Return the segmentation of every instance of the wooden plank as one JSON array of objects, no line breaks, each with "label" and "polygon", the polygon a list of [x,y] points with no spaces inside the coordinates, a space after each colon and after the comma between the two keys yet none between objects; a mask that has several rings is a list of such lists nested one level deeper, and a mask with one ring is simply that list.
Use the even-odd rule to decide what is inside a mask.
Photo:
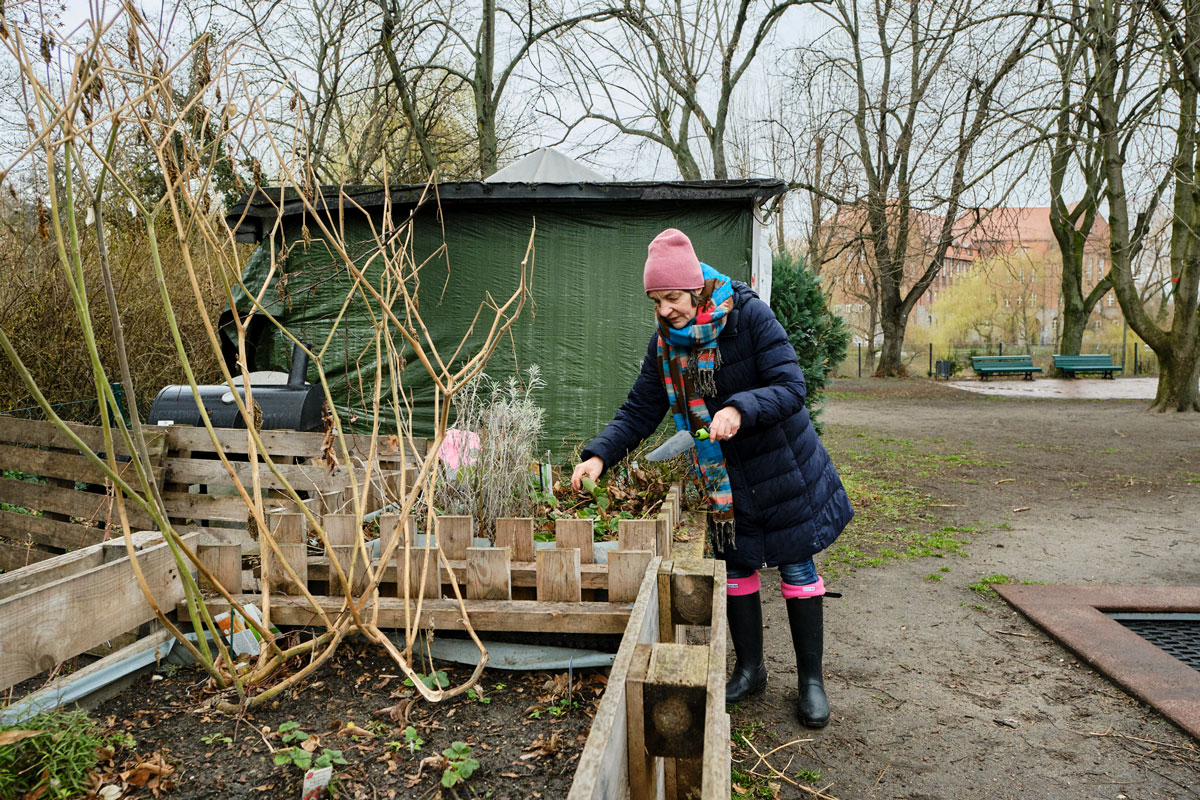
[{"label": "wooden plank", "polygon": [[672,623],[678,625],[712,625],[712,601],[715,565],[719,562],[711,559],[691,562],[674,561],[671,576],[671,599]]},{"label": "wooden plank", "polygon": [[[464,605],[472,625],[478,631],[544,632],[549,633],[620,633],[626,629],[631,611],[627,605],[606,603],[556,603],[532,601],[465,600]],[[464,630],[462,610],[455,599],[429,599],[422,602],[422,616],[416,622],[418,627],[439,630]],[[272,598],[271,620],[274,624],[312,627],[321,625],[321,618],[309,607],[305,598],[279,596]],[[383,598],[379,600],[379,628],[402,629],[405,624],[405,598]],[[316,599],[332,620],[344,611],[344,598],[322,596]],[[228,611],[228,602],[215,597],[206,601],[213,614]],[[239,595],[239,602],[254,603],[260,599],[260,595]],[[415,607],[410,598],[408,605],[410,614]]]},{"label": "wooden plank", "polygon": [[[108,494],[77,491],[73,489],[0,478],[0,497],[4,502],[25,508],[52,512],[95,522],[103,522],[111,516],[113,523],[117,522],[117,512],[114,499]],[[126,503],[130,524],[139,529],[153,528],[151,518],[131,501]]]},{"label": "wooden plank", "polygon": [[[169,518],[173,520],[207,520],[245,523],[249,517],[247,506],[240,496],[200,494],[181,491],[163,491],[162,496]],[[265,498],[264,509],[269,510]]]},{"label": "wooden plank", "polygon": [[[0,602],[0,619],[4,620],[0,650],[0,691],[52,667],[64,660],[126,632],[154,618],[127,559],[122,559],[32,589]],[[164,544],[146,550],[138,556],[144,576],[159,607],[169,610],[183,598],[183,591],[173,556],[168,546]],[[194,541],[200,533],[185,534],[185,540]]]},{"label": "wooden plank", "polygon": [[[408,578],[408,597],[440,598],[441,594],[441,579],[438,552],[435,547],[410,547],[407,552]],[[397,575],[401,575],[405,565],[405,550],[401,549],[395,554]],[[403,587],[398,587],[397,596],[404,597]]]},{"label": "wooden plank", "polygon": [[467,552],[466,569],[466,598],[477,600],[496,600],[509,601],[512,597],[510,571],[510,550],[506,547],[490,548],[470,547]]},{"label": "wooden plank", "polygon": [[32,589],[94,568],[105,563],[101,545],[98,544],[60,555],[54,556],[31,565],[0,575],[0,601]]},{"label": "wooden plank", "polygon": [[[95,527],[88,527],[82,524],[8,511],[0,511],[0,534],[17,542],[29,540],[46,547],[64,550],[72,550],[96,544],[104,540],[106,531]],[[121,535],[115,529],[112,535]]]},{"label": "wooden plank", "polygon": [[[6,469],[46,477],[54,477],[92,484],[105,485],[108,475],[85,456],[77,454],[29,447],[0,444],[0,463],[4,464]],[[139,487],[136,465],[131,461],[117,462],[117,473],[132,486]],[[153,466],[152,473],[156,481],[161,481],[163,471],[161,467]]]},{"label": "wooden plank", "polygon": [[621,643],[610,671],[608,687],[598,705],[584,749],[580,756],[568,800],[619,800],[628,796],[628,742],[626,696],[626,684],[637,644],[650,644],[658,639],[658,589],[657,574],[660,560],[656,558],[648,566],[636,600],[631,610]]},{"label": "wooden plank", "polygon": [[708,646],[668,643],[654,644],[643,686],[645,747],[651,755],[674,758],[700,758],[703,754],[708,676],[710,654]]},{"label": "wooden plank", "polygon": [[56,557],[55,553],[39,548],[31,540],[19,545],[0,538],[0,571],[7,573],[26,568]]},{"label": "wooden plank", "polygon": [[279,544],[307,544],[307,520],[303,514],[287,512],[267,513],[266,518],[272,538]]},{"label": "wooden plank", "polygon": [[617,550],[608,553],[608,590],[610,602],[633,602],[636,598],[647,568],[654,555],[650,550],[633,551]]},{"label": "wooden plank", "polygon": [[[211,537],[207,537],[197,542],[195,549],[197,558],[212,574],[218,585],[230,594],[240,594],[242,590],[241,586],[242,572],[242,548],[240,544],[221,541]],[[200,589],[207,591],[217,591],[217,586],[202,576],[198,577]]]},{"label": "wooden plank", "polygon": [[[580,564],[581,588],[586,591],[608,589],[610,581],[610,566],[605,564]],[[537,587],[536,563],[524,563],[522,564],[510,564],[511,585],[518,588]],[[308,568],[309,578],[316,581],[329,580],[329,562],[326,556],[310,556]],[[468,560],[453,559],[448,562],[461,581],[467,573]],[[395,574],[389,574],[384,578],[385,583],[395,582]],[[637,584],[636,582],[627,602],[631,602],[636,595]],[[635,577],[638,583],[641,579],[641,572]],[[494,550],[500,548],[477,548],[485,550]]]},{"label": "wooden plank", "polygon": [[652,645],[640,643],[635,646],[634,654],[625,682],[628,761],[628,787],[630,800],[657,800],[661,796],[658,791],[657,759],[646,748],[644,721],[645,717],[644,698],[644,686],[651,657]]},{"label": "wooden plank", "polygon": [[353,545],[356,541],[360,529],[356,516],[352,514],[326,514],[321,521],[325,529],[325,535],[330,546],[336,547]]},{"label": "wooden plank", "polygon": [[594,563],[594,520],[588,519],[557,519],[555,523],[555,540],[557,548],[565,549],[576,548],[580,550],[580,558],[581,564],[587,564]]},{"label": "wooden plank", "polygon": [[[34,445],[79,453],[76,444],[54,423],[49,421],[24,419],[0,415],[0,441]],[[90,426],[67,422],[67,427],[75,433],[92,452],[100,453],[105,450],[103,428],[99,426]],[[152,451],[160,446],[165,436],[156,429],[147,429],[147,447]],[[129,450],[124,445],[119,431],[113,430],[113,451],[119,456],[130,456]]]},{"label": "wooden plank", "polygon": [[670,524],[668,515],[664,514],[660,514],[654,519],[655,525],[656,553],[665,558],[672,558],[672,547],[673,529]]},{"label": "wooden plank", "polygon": [[726,572],[724,562],[714,562],[714,580],[712,592],[708,679],[706,705],[707,727],[704,738],[703,771],[700,796],[704,800],[726,800],[730,797],[731,775],[730,719],[725,710],[725,675],[727,636],[726,601]]},{"label": "wooden plank", "polygon": [[[259,432],[260,440],[272,457],[277,459],[289,457],[322,458],[325,434],[321,432],[305,432],[265,430]],[[204,427],[171,426],[162,429],[167,437],[167,445],[170,450],[186,450],[202,453],[212,453],[217,451],[208,432]],[[227,453],[245,455],[248,451],[248,437],[246,429],[214,429],[222,449]],[[361,434],[346,434],[347,447],[353,457],[364,458],[369,454],[370,436]],[[399,454],[387,443],[387,437],[379,437],[376,456],[385,460],[399,458]],[[425,439],[416,439],[419,453],[423,453],[428,444]],[[340,447],[335,439],[332,444],[333,451],[338,459],[342,458]]]},{"label": "wooden plank", "polygon": [[472,546],[473,522],[471,516],[438,516],[436,520],[437,542],[448,560],[466,560],[467,549]]},{"label": "wooden plank", "polygon": [[656,551],[657,543],[657,523],[653,520],[627,520],[621,519],[618,524],[619,550],[646,550],[655,551],[656,555],[663,556]]},{"label": "wooden plank", "polygon": [[496,522],[496,547],[510,547],[513,562],[534,562],[534,521],[530,518],[498,518]]},{"label": "wooden plank", "polygon": [[283,565],[284,561],[290,565],[306,589],[309,576],[308,573],[307,544],[288,544],[278,544],[279,556],[268,547],[262,547],[260,554],[262,569],[262,578],[272,591],[288,595],[304,595],[300,585],[291,579]]},{"label": "wooden plank", "polygon": [[673,616],[673,609],[671,603],[671,573],[673,569],[673,562],[663,561],[660,566],[657,578],[659,586],[659,601],[658,608],[660,624],[660,641],[669,643],[675,641],[675,627],[672,622]]},{"label": "wooden plank", "polygon": [[[262,489],[281,490],[286,488],[285,480],[297,492],[325,492],[344,489],[350,482],[348,470],[341,466],[330,472],[325,466],[284,464],[276,466],[283,479],[278,478],[266,464],[260,463],[258,467],[259,483]],[[226,466],[220,460],[189,458],[166,458],[164,462],[164,477],[167,482],[187,485],[198,484],[214,486],[235,486],[234,480]],[[252,484],[252,465],[246,462],[231,462],[229,466],[248,493]]]},{"label": "wooden plank", "polygon": [[577,548],[563,549],[542,548],[536,552],[537,596],[538,601],[569,602],[581,602],[580,552]]},{"label": "wooden plank", "polygon": [[[367,565],[360,548],[355,545],[338,545],[333,548],[333,555],[338,561],[348,583],[351,594],[356,597],[360,596],[365,590],[368,584]],[[331,595],[344,593],[345,587],[339,583],[335,586],[331,585],[329,591]]]}]

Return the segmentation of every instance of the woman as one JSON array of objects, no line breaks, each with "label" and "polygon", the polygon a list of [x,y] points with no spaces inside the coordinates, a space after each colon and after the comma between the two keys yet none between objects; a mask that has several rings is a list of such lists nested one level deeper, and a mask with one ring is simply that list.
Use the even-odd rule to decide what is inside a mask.
[{"label": "woman", "polygon": [[727,703],[735,703],[766,688],[758,568],[779,567],[798,667],[799,719],[807,727],[825,727],[830,715],[822,677],[823,614],[821,597],[825,590],[811,557],[834,541],[854,514],[840,480],[812,425],[804,405],[805,382],[787,335],[767,305],[746,284],[734,281],[698,260],[688,237],[670,228],[650,242],[644,273],[644,289],[654,303],[657,325],[639,375],[627,399],[601,434],[584,449],[571,481],[578,491],[584,476],[595,480],[652,434],[670,409],[677,429],[709,434],[696,440],[692,463],[709,498],[709,534],[716,557],[726,561],[728,580],[728,620],[737,660],[726,690]]}]

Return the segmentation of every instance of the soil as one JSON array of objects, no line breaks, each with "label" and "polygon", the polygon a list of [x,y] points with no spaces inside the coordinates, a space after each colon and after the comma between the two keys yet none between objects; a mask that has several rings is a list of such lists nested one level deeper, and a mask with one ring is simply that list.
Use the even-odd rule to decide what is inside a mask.
[{"label": "soil", "polygon": [[[303,736],[284,742],[279,727],[294,722],[302,732],[318,737],[309,744],[317,756],[327,749],[340,751],[347,764],[335,766],[339,798],[435,798],[443,795],[444,751],[457,741],[467,744],[480,767],[456,789],[462,797],[519,798],[565,798],[598,701],[607,683],[602,673],[592,670],[556,673],[486,671],[481,682],[482,698],[463,695],[439,704],[412,702],[416,690],[405,686],[396,664],[377,647],[351,642],[340,647],[332,664],[319,671],[295,693],[240,720],[210,709],[201,689],[207,678],[196,668],[149,674],[93,712],[114,732],[124,731],[138,741],[137,751],[143,758],[155,751],[175,768],[162,796],[176,800],[215,800],[300,798],[304,771],[293,763],[276,764],[273,753],[302,744]],[[437,663],[452,686],[468,678],[469,667]],[[404,730],[410,725],[420,739],[420,748],[408,749]],[[116,774],[130,769],[127,763],[110,770]],[[122,785],[109,774],[104,782]],[[127,797],[149,796],[135,790]]]},{"label": "soil", "polygon": [[[770,680],[766,692],[733,710],[734,756],[742,787],[772,797],[772,788],[756,776],[773,773],[738,735],[744,736],[767,760],[793,782],[772,776],[780,797],[889,798],[1200,798],[1200,758],[1195,741],[1085,665],[978,583],[988,575],[1049,584],[1200,586],[1200,416],[1146,412],[1147,401],[1031,399],[972,394],[926,380],[838,381],[822,417],[826,443],[837,464],[852,464],[868,449],[896,455],[891,478],[924,499],[924,508],[890,532],[884,514],[863,514],[824,557],[830,587],[845,596],[826,599],[826,683],[833,713],[828,727],[815,732],[794,720],[795,671],[785,609],[774,570],[764,571],[765,640]],[[859,540],[879,553],[879,536],[916,537],[950,528],[963,544],[918,556],[848,558],[843,554]],[[934,468],[916,468],[906,452],[937,456]],[[888,472],[887,456],[875,459],[874,469]]]},{"label": "soil", "polygon": [[[837,381],[822,417],[827,446],[851,486],[861,513],[834,547],[817,559],[831,589],[844,595],[826,600],[826,685],[833,710],[829,727],[811,732],[794,717],[795,669],[776,571],[763,571],[769,684],[766,692],[732,709],[737,797],[940,798],[1200,798],[1200,755],[1195,741],[1078,660],[980,584],[988,576],[1055,584],[1200,586],[1200,415],[1148,414],[1146,401],[1044,399],[973,394],[927,380],[883,381]],[[417,777],[422,759],[464,740],[482,766],[458,792],[461,797],[563,798],[567,792],[604,678],[573,674],[572,695],[580,705],[556,719],[547,710],[563,693],[564,674],[485,672],[486,704],[463,697],[438,706],[416,703],[406,724],[370,715],[412,695],[389,660],[358,644],[348,647],[299,694],[242,722],[197,707],[197,672],[149,676],[95,713],[138,739],[142,758],[158,750],[176,767],[167,798],[297,798],[301,770],[273,763],[270,750],[284,743],[260,731],[294,719],[326,748],[342,749],[341,797],[438,797],[442,768],[431,762]],[[353,738],[337,725],[383,723],[378,738]],[[410,723],[424,741],[421,752],[394,749]],[[464,668],[445,666],[454,681],[465,677]]]}]

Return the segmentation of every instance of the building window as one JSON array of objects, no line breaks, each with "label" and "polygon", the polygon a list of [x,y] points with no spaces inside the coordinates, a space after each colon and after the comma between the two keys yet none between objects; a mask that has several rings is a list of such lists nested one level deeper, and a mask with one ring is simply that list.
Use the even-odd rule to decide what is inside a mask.
[{"label": "building window", "polygon": [[1112,307],[1114,304],[1114,295],[1110,292],[1107,296],[1106,302],[1108,307]]}]

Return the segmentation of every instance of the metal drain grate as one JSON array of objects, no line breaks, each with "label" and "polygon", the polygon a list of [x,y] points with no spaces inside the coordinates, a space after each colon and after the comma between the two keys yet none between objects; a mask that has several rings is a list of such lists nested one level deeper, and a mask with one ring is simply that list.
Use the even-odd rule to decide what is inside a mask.
[{"label": "metal drain grate", "polygon": [[1106,615],[1118,622],[1148,641],[1194,669],[1200,671],[1200,614],[1182,613],[1145,614],[1139,613],[1111,612]]}]

